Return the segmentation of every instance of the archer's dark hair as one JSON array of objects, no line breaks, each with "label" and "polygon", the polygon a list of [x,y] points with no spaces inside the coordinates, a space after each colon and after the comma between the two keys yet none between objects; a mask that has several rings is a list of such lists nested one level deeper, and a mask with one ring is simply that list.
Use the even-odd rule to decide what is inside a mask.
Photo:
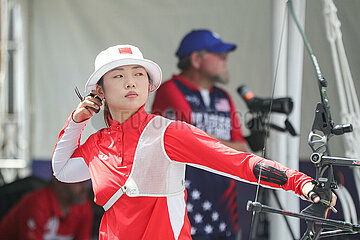
[{"label": "archer's dark hair", "polygon": [[[109,114],[111,115],[110,112],[108,105],[105,98],[104,100],[103,98],[104,108],[104,121],[106,125],[109,128],[110,127]],[[103,77],[101,77],[99,81],[96,83],[103,88],[104,91],[103,82]]]}]

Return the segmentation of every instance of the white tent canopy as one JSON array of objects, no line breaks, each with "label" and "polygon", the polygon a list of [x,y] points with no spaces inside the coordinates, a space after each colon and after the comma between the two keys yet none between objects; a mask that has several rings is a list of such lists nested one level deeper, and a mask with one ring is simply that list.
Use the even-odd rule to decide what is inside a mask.
[{"label": "white tent canopy", "polygon": [[[101,50],[111,45],[122,43],[129,43],[139,46],[146,56],[159,63],[163,70],[165,80],[178,71],[176,67],[176,59],[174,54],[182,36],[193,28],[208,28],[218,33],[227,41],[237,43],[238,49],[230,55],[229,64],[231,83],[224,87],[232,93],[243,124],[250,119],[245,105],[235,91],[240,84],[247,84],[258,96],[267,97],[271,95],[271,84],[273,80],[271,61],[272,47],[272,1],[233,0],[227,1],[164,1],[122,1],[108,0],[99,2],[94,0],[75,0],[49,1],[35,0],[31,1],[15,0],[10,2],[18,3],[20,7],[23,33],[18,42],[25,53],[25,72],[24,77],[28,86],[29,99],[27,100],[30,119],[31,158],[49,160],[58,131],[62,127],[64,120],[79,102],[73,91],[75,85],[82,89],[85,81],[92,71],[95,55]],[[322,12],[322,5],[320,1],[312,1],[307,4],[306,17],[306,32],[317,56],[324,75],[329,82],[328,93],[334,119],[338,120],[339,108],[334,77]],[[319,99],[316,80],[309,58],[305,54],[301,128],[300,157],[306,159],[311,151],[305,141],[313,120],[315,104]],[[342,20],[343,38],[351,66],[359,62],[360,54],[357,54],[359,36],[357,24],[359,17],[355,10],[360,3],[353,0],[337,1],[339,19]],[[342,144],[331,145],[333,154],[343,155],[344,150]],[[356,86],[358,84],[359,68],[352,68]],[[148,110],[153,99],[149,98]]]}]

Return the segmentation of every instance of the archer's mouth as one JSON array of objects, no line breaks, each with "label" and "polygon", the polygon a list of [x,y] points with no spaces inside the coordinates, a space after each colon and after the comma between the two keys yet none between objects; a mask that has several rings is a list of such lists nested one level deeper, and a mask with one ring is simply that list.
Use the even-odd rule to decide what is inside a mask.
[{"label": "archer's mouth", "polygon": [[139,94],[134,91],[130,91],[124,96],[127,98],[134,98],[138,96],[138,95]]}]

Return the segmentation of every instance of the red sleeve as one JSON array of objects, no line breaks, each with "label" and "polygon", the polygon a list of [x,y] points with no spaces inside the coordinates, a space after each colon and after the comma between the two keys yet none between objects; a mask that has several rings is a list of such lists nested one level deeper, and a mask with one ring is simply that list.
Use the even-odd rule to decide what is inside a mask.
[{"label": "red sleeve", "polygon": [[166,117],[170,119],[177,120],[185,121],[191,124],[191,109],[188,103],[181,92],[177,87],[173,79],[168,81],[164,82],[156,92],[154,100],[152,107],[152,113]]},{"label": "red sleeve", "polygon": [[282,186],[276,184],[261,181],[261,184],[276,188],[282,188],[285,190],[292,190],[297,194],[302,195],[302,185],[312,180],[310,177],[296,170],[290,169],[276,162],[262,158],[251,153],[240,152],[226,146],[219,141],[210,137],[204,132],[196,128],[181,122],[172,122],[165,132],[164,139],[164,144],[165,150],[170,159],[179,162],[187,163],[193,166],[201,168],[212,172],[221,174],[236,179],[256,183],[257,181],[253,172],[255,165],[262,161],[268,165],[285,172],[288,178],[287,183]]},{"label": "red sleeve", "polygon": [[92,239],[91,235],[92,233],[93,219],[94,218],[92,208],[90,201],[86,201],[85,203],[79,206],[79,210],[80,212],[79,216],[81,216],[81,220],[79,221],[81,225],[77,228],[77,231],[75,237],[76,240],[90,240]]},{"label": "red sleeve", "polygon": [[[27,204],[27,208],[24,208],[22,212],[24,214],[23,217],[17,219],[20,219],[20,237],[19,239],[29,240],[42,239],[44,234],[45,225],[48,219],[46,212],[48,212],[44,209],[39,208],[39,206],[33,207],[31,207],[31,203],[29,201]],[[30,222],[33,222],[35,227],[33,229],[31,226]]]}]

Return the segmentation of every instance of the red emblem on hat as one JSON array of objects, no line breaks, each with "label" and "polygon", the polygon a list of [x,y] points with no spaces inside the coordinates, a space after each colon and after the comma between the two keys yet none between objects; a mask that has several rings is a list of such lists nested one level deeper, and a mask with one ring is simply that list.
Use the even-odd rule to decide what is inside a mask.
[{"label": "red emblem on hat", "polygon": [[125,48],[120,48],[118,49],[120,54],[133,54],[131,48],[129,47],[123,47]]}]

